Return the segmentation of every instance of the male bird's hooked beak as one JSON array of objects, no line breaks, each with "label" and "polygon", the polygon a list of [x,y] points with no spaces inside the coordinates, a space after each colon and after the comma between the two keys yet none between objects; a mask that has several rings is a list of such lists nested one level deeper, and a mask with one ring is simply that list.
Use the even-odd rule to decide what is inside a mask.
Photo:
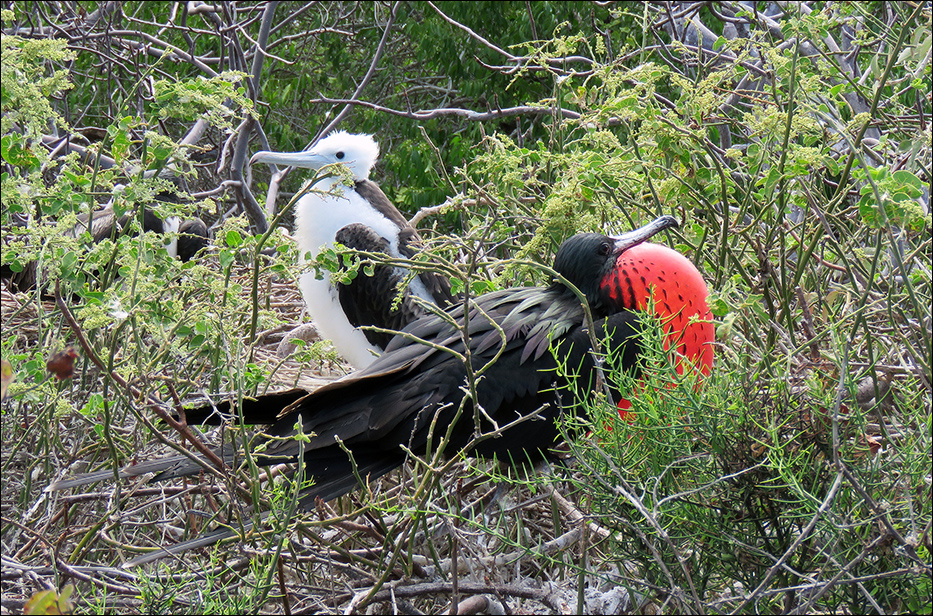
[{"label": "male bird's hooked beak", "polygon": [[304,151],[290,152],[259,151],[253,155],[249,162],[251,166],[257,163],[269,163],[278,165],[313,169],[317,170],[328,164],[334,162],[327,157],[309,150]]},{"label": "male bird's hooked beak", "polygon": [[647,241],[655,235],[667,229],[679,227],[679,222],[673,216],[665,215],[655,219],[649,223],[641,227],[618,236],[611,236],[614,241],[614,254],[618,256],[633,247]]}]

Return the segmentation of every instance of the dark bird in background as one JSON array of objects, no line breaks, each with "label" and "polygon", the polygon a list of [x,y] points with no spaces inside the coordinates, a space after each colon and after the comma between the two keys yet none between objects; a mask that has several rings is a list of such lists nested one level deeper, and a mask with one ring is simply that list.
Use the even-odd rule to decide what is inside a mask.
[{"label": "dark bird in background", "polygon": [[[208,245],[208,228],[200,218],[182,220],[177,217],[169,217],[163,220],[147,207],[143,207],[143,232],[154,232],[160,234],[173,233],[172,239],[166,246],[169,255],[186,262]],[[77,223],[68,233],[73,237],[77,237],[86,232],[90,234],[92,242],[97,243],[107,238],[116,238],[128,232],[130,220],[135,214],[129,212],[117,217],[111,203],[89,214],[79,214]],[[38,262],[32,261],[25,264],[21,271],[13,271],[9,264],[4,264],[0,270],[0,277],[10,282],[11,290],[19,292],[26,292],[36,288]],[[167,191],[157,195],[157,200],[164,201],[178,202],[177,197]]]},{"label": "dark bird in background", "polygon": [[[422,456],[449,432],[446,452],[453,454],[472,446],[468,453],[521,462],[546,456],[561,436],[555,421],[564,412],[579,412],[579,400],[595,393],[597,380],[583,304],[570,288],[557,281],[548,287],[513,288],[483,295],[449,310],[449,320],[433,314],[416,319],[388,344],[384,354],[363,370],[350,374],[311,393],[295,390],[245,400],[239,411],[245,424],[272,424],[263,432],[271,438],[253,459],[260,465],[297,461],[302,447],[305,477],[313,477],[316,483],[302,491],[299,507],[310,508],[317,498],[332,499],[355,489],[358,475],[365,480],[374,480],[402,464],[407,456],[401,445]],[[597,339],[607,339],[622,365],[638,372],[640,318],[626,306],[633,300],[631,292],[655,281],[651,271],[635,277],[619,269],[626,253],[658,232],[677,225],[673,217],[664,217],[615,239],[599,234],[579,234],[565,241],[556,255],[554,269],[584,293],[595,321]],[[154,481],[198,473],[202,466],[182,455],[125,467],[119,475],[127,477],[155,472]],[[685,284],[679,301],[671,298],[664,309],[705,315],[705,303],[687,295],[699,291]],[[217,412],[230,413],[229,403],[186,410],[188,423],[217,421]],[[52,483],[49,490],[59,490],[114,477],[110,469]],[[173,553],[215,542],[231,533],[220,531],[170,548]],[[468,371],[464,359],[467,348],[476,380],[477,407],[464,395]],[[476,436],[519,421],[496,437],[473,441]],[[309,440],[302,444],[291,438],[298,422]],[[167,554],[163,551],[135,559],[128,564],[140,564]],[[234,461],[233,451],[228,446],[217,451],[228,464]],[[353,463],[336,440],[353,453]],[[575,377],[570,379],[558,366],[565,366]],[[665,271],[664,277],[678,277],[677,271]],[[467,341],[460,330],[465,326],[469,333]],[[684,258],[692,276],[696,269]]]},{"label": "dark bird in background", "polygon": [[[288,153],[261,151],[252,156],[251,165],[259,162],[320,170],[328,165],[342,164],[353,174],[353,182],[348,184],[339,176],[328,177],[315,184],[314,191],[301,197],[295,207],[295,237],[304,263],[308,253],[313,260],[323,247],[332,247],[335,241],[355,250],[384,253],[392,257],[410,259],[422,248],[422,240],[417,232],[389,200],[377,184],[367,179],[379,155],[379,148],[372,136],[342,132],[329,134],[308,151]],[[435,272],[420,272],[403,291],[401,304],[397,309],[392,306],[399,285],[409,273],[404,267],[376,266],[371,277],[360,273],[350,284],[334,284],[328,271],[319,280],[313,271],[300,275],[299,287],[311,318],[323,336],[332,341],[340,355],[357,369],[366,367],[383,351],[391,335],[361,328],[371,326],[397,331],[425,312],[414,297],[447,308],[453,303],[449,281]]]}]

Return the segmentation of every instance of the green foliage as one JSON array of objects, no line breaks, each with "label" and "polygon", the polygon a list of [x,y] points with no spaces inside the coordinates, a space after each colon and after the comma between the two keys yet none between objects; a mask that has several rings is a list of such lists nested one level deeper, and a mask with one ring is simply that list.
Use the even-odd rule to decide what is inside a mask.
[{"label": "green foliage", "polygon": [[[739,369],[742,363],[721,359],[713,376],[699,388],[695,379],[678,376],[665,350],[660,328],[649,323],[643,334],[645,378],[636,382],[628,373],[613,371],[610,379],[622,392],[631,392],[633,411],[623,420],[614,405],[584,399],[590,418],[567,422],[568,435],[588,434],[571,438],[573,454],[578,457],[585,475],[574,483],[585,494],[587,505],[614,534],[602,551],[606,560],[636,571],[650,583],[695,588],[699,597],[747,593],[771,574],[775,556],[786,555],[791,572],[778,571],[775,576],[786,586],[801,573],[817,581],[836,577],[862,580],[864,594],[885,605],[923,603],[930,585],[904,579],[892,582],[879,575],[907,564],[889,548],[877,521],[880,503],[897,533],[916,534],[915,520],[930,514],[931,501],[919,486],[928,468],[930,421],[918,394],[903,407],[913,409],[909,418],[924,426],[915,436],[895,440],[882,456],[866,434],[869,414],[839,402],[832,374],[816,374],[809,387],[794,387],[785,379],[761,383]],[[828,606],[850,605],[861,612],[872,609],[863,596],[844,584],[825,588],[822,600]],[[835,468],[832,451],[836,433],[841,442],[839,462],[850,476]],[[784,598],[775,593],[760,600],[778,610]],[[922,548],[910,556],[916,564],[929,557]]]},{"label": "green foliage", "polygon": [[[390,38],[378,81],[363,93],[363,97],[386,107],[402,109],[431,109],[437,107],[459,107],[464,100],[471,109],[519,106],[548,97],[552,86],[547,80],[518,78],[488,72],[481,63],[501,64],[501,57],[462,33],[455,33],[429,6],[419,3],[400,4],[395,26],[399,35]],[[346,25],[339,31],[321,33],[314,46],[297,39],[275,52],[297,59],[292,66],[276,65],[271,77],[263,82],[263,99],[270,107],[263,124],[271,144],[278,150],[299,150],[327,123],[333,106],[323,103],[309,103],[308,99],[354,91],[356,76],[365,73],[382,33],[382,28],[356,23]],[[384,153],[374,175],[391,200],[405,213],[443,202],[448,193],[439,181],[436,166],[441,161],[449,169],[468,163],[475,153],[474,146],[484,132],[511,131],[516,122],[508,117],[483,129],[454,115],[416,123],[358,107],[344,125],[353,131],[375,133]],[[445,4],[442,10],[453,19],[465,23],[501,47],[518,54],[528,47],[541,47],[539,56],[552,56],[568,47],[569,42],[550,42],[554,33],[570,33],[575,41],[592,20],[610,21],[609,9],[558,2],[524,3],[471,2]],[[327,27],[328,14],[305,12],[281,33]],[[530,121],[529,144],[546,137],[549,129],[539,120]],[[441,144],[442,161],[436,160],[425,144],[421,128],[431,143]],[[385,6],[373,6],[376,20],[385,19]],[[621,34],[631,28],[622,18],[614,24]],[[424,75],[443,77],[421,86]],[[466,232],[465,226],[456,225],[456,230]]]},{"label": "green foliage", "polygon": [[[169,257],[165,246],[172,236],[141,233],[143,206],[162,217],[187,216],[211,203],[177,203],[177,188],[167,180],[145,176],[143,171],[159,171],[172,163],[177,173],[183,173],[186,154],[160,122],[168,118],[210,118],[229,126],[229,118],[248,111],[247,101],[233,90],[229,75],[214,81],[197,79],[176,81],[173,88],[164,88],[151,116],[118,115],[105,127],[103,140],[91,147],[116,161],[117,167],[99,168],[94,156],[81,158],[73,154],[51,161],[39,139],[54,124],[70,132],[54,101],[70,87],[67,70],[52,67],[77,58],[64,41],[29,40],[3,35],[3,133],[0,140],[5,168],[2,180],[3,265],[17,272],[35,264],[38,285],[9,316],[4,292],[3,358],[9,358],[15,376],[9,392],[18,409],[36,420],[17,424],[5,403],[4,432],[11,444],[3,464],[4,485],[15,461],[28,451],[29,467],[15,489],[17,499],[34,487],[32,476],[51,477],[58,457],[51,453],[62,446],[56,427],[75,427],[82,457],[112,466],[123,466],[126,454],[150,439],[140,430],[147,419],[143,402],[148,396],[187,395],[207,375],[210,388],[257,387],[266,381],[268,367],[239,361],[243,354],[239,340],[250,319],[252,304],[239,297],[244,286],[206,261],[182,263]],[[125,232],[95,243],[88,233],[72,234],[78,215],[90,212],[109,199],[116,215],[131,215]],[[58,310],[41,300],[57,286],[93,356],[101,360],[105,369],[139,388],[139,400],[97,370]],[[80,366],[73,381],[58,381],[48,376],[45,360],[68,344],[78,348]],[[277,326],[277,317],[260,310],[261,325]],[[231,99],[244,107],[220,108]],[[122,189],[114,191],[116,181],[126,182]],[[13,221],[29,219],[28,228]],[[136,171],[124,176],[123,165]]]},{"label": "green foliage", "polygon": [[[930,214],[924,212],[917,200],[923,195],[924,185],[912,172],[902,170],[891,173],[885,168],[867,170],[873,182],[863,186],[860,192],[862,196],[859,202],[859,213],[866,224],[874,228],[885,228],[890,225],[905,227],[914,232],[919,232],[931,226]],[[865,175],[856,173],[855,178]],[[880,195],[880,203],[875,199]]]},{"label": "green foliage", "polygon": [[[215,127],[221,129],[232,129],[233,121],[239,119],[244,109],[248,110],[252,108],[251,102],[244,94],[242,86],[237,85],[247,76],[243,73],[230,71],[209,79],[197,79],[176,81],[158,80],[154,83],[154,115],[186,121],[192,121],[203,117]],[[232,106],[225,105],[227,100],[233,102]]]},{"label": "green foliage", "polygon": [[[0,74],[3,84],[3,93],[0,102],[2,117],[0,121],[0,132],[6,138],[12,139],[11,134],[15,127],[25,138],[27,142],[15,141],[21,148],[28,147],[28,142],[38,140],[49,127],[48,122],[64,127],[64,120],[52,107],[49,98],[59,95],[73,87],[65,70],[49,71],[47,63],[67,62],[74,59],[77,54],[69,49],[65,40],[51,39],[28,40],[21,37],[4,34],[1,39],[2,57]],[[9,11],[4,11],[4,22],[13,17]],[[16,146],[5,145],[4,151]]]},{"label": "green foliage", "polygon": [[[375,134],[383,150],[374,177],[403,212],[451,201],[452,206],[420,222],[431,250],[402,265],[444,271],[456,289],[477,294],[501,287],[548,282],[541,269],[514,259],[549,263],[558,244],[575,231],[627,230],[663,212],[677,215],[681,228],[658,239],[692,258],[710,283],[718,353],[714,375],[702,385],[671,372],[655,329],[647,328],[644,381],[611,370],[609,382],[636,403],[629,421],[599,395],[580,401],[588,415],[569,418],[571,484],[548,485],[534,472],[470,461],[413,458],[405,471],[302,519],[304,544],[277,558],[293,523],[295,483],[277,479],[266,492],[248,464],[222,481],[201,480],[165,507],[137,506],[148,485],[102,497],[96,492],[49,506],[44,486],[75,460],[106,469],[151,456],[155,436],[168,432],[151,421],[154,402],[227,390],[246,396],[274,386],[256,340],[285,323],[268,288],[299,274],[295,244],[277,230],[256,238],[243,217],[231,216],[217,225],[211,257],[184,265],[168,258],[163,237],[138,233],[144,204],[161,216],[222,212],[235,205],[228,196],[193,203],[156,173],[166,169],[192,180],[229,171],[231,145],[253,112],[240,74],[184,60],[185,54],[226,59],[231,48],[253,49],[260,5],[229,5],[236,27],[221,28],[204,13],[176,14],[174,4],[126,2],[81,37],[49,39],[2,35],[2,264],[20,272],[36,261],[41,290],[56,281],[102,371],[81,351],[75,381],[56,381],[45,368],[49,355],[79,341],[59,310],[35,292],[4,306],[2,353],[14,369],[4,410],[4,494],[33,534],[3,530],[29,565],[48,567],[47,554],[28,545],[36,531],[57,545],[62,562],[101,571],[125,559],[124,551],[192,536],[221,518],[237,529],[241,520],[272,507],[274,533],[250,533],[252,566],[233,573],[220,547],[215,562],[194,554],[135,583],[144,611],[268,610],[272,571],[289,570],[282,583],[305,579],[315,600],[351,601],[334,588],[416,578],[456,580],[457,558],[475,558],[496,583],[507,575],[586,588],[624,587],[660,611],[929,611],[931,288],[929,191],[930,15],[907,3],[844,3],[816,7],[788,2],[778,29],[748,6],[744,34],[728,35],[722,5],[702,5],[696,15],[714,34],[674,36],[662,26],[664,12],[651,3],[439,3],[438,10],[520,61],[513,61],[419,2],[400,3],[382,58],[360,100],[397,111],[535,109],[480,122],[453,113],[420,120],[357,106],[338,128]],[[299,150],[344,106],[324,99],[350,97],[368,70],[394,4],[281,3],[276,16],[295,15],[274,27],[255,110],[272,149]],[[98,242],[67,234],[79,216],[112,199],[114,211],[132,215],[128,233]],[[91,47],[116,29],[170,40],[169,53],[146,55],[133,46],[133,62],[109,61],[111,50]],[[377,256],[325,251],[317,264],[358,276],[371,272]],[[53,126],[87,146],[89,155],[50,156],[40,139]],[[331,370],[339,359],[327,342],[299,345],[298,362]],[[500,500],[470,493],[486,474],[519,487]],[[178,146],[194,121],[204,117],[213,125],[200,145]],[[256,509],[246,514],[234,494],[242,483]],[[423,599],[422,611],[450,611],[445,599]],[[557,503],[563,494],[582,515],[571,520]],[[590,524],[568,545],[560,542],[581,519]],[[844,31],[854,45],[844,54],[831,47]],[[282,190],[297,190],[305,178],[296,172]],[[27,23],[5,10],[4,25]],[[82,583],[82,598],[100,587]],[[272,261],[255,258],[272,247]]]}]

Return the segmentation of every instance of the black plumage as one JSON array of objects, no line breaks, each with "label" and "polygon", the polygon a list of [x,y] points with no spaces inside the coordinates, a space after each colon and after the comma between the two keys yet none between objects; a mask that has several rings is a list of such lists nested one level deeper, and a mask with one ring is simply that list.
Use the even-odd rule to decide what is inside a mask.
[{"label": "black plumage", "polygon": [[[82,214],[77,217],[77,223],[69,232],[71,236],[76,237],[86,232],[90,234],[92,243],[98,243],[108,238],[115,239],[130,232],[132,212],[117,216],[111,205],[87,214]],[[204,222],[198,217],[179,222],[177,232],[176,257],[186,262],[208,245],[208,230]],[[14,271],[7,263],[0,267],[0,278],[8,280],[12,290],[18,292],[27,292],[37,287],[37,261],[30,261],[19,271]],[[161,220],[151,209],[143,207],[143,232],[165,233],[171,230],[169,222]],[[161,193],[160,200],[178,201],[169,193]]]},{"label": "black plumage", "polygon": [[[370,481],[403,464],[407,454],[402,445],[419,455],[437,446],[448,431],[447,454],[470,448],[468,453],[522,461],[546,456],[560,435],[555,419],[595,392],[597,378],[583,304],[568,287],[556,281],[552,286],[508,289],[481,296],[451,309],[446,317],[430,314],[417,319],[390,341],[384,354],[367,367],[310,393],[296,390],[245,400],[239,415],[246,424],[272,424],[263,433],[271,437],[253,458],[259,466],[298,460],[300,448],[306,476],[313,477],[316,484],[302,491],[299,507],[311,507],[317,498],[331,499],[351,491],[357,484],[356,474]],[[610,278],[620,252],[677,223],[667,216],[618,240],[597,234],[580,234],[563,243],[553,267],[583,293],[596,321],[597,339],[608,339],[624,366],[637,369],[637,314],[617,308],[603,282]],[[126,477],[156,472],[155,481],[200,472],[202,465],[184,456],[175,456],[124,468],[119,475]],[[231,407],[226,403],[185,410],[188,422],[216,423]],[[105,470],[53,483],[49,490],[63,489],[113,477],[113,471]],[[476,406],[464,394],[467,383],[467,357],[475,378]],[[217,541],[225,532],[174,547],[174,552]],[[475,436],[520,421],[494,438],[474,441]],[[216,452],[230,465],[235,458],[228,446]],[[301,443],[293,438],[297,422],[308,439]],[[354,454],[352,464],[339,441]],[[572,379],[560,367],[576,376]]]},{"label": "black plumage", "polygon": [[[385,281],[371,281],[386,287],[385,289],[368,287],[370,282],[360,279],[340,290],[340,300],[353,326],[375,325],[382,328],[398,330],[426,312],[415,300],[409,286],[402,291],[402,302],[405,308],[400,315],[391,306],[392,302],[383,301],[388,297],[394,297],[398,284],[403,280],[399,268],[384,265],[375,267],[371,278],[385,278]],[[423,240],[415,228],[411,226],[376,183],[367,179],[355,181],[355,191],[379,212],[395,224],[398,229],[398,254],[407,259],[413,259],[424,247]],[[379,235],[374,229],[360,223],[354,223],[341,228],[335,236],[336,241],[354,250],[391,254],[389,239]],[[438,307],[447,308],[453,305],[457,299],[451,291],[450,283],[446,277],[434,271],[420,271],[416,275]],[[349,314],[354,310],[350,305],[359,302],[372,304],[373,291],[380,292],[381,302],[372,305],[370,314],[357,316],[358,323]],[[370,337],[374,332],[364,333],[371,342],[384,349],[390,337],[385,335]]]},{"label": "black plumage", "polygon": [[[351,283],[335,283],[340,305],[353,327],[360,327],[369,342],[380,349],[385,349],[392,337],[392,333],[380,330],[400,330],[427,311],[406,285],[399,294],[399,287],[404,279],[403,270],[395,266],[376,262],[370,269],[360,268]],[[389,241],[374,231],[370,226],[354,223],[340,229],[335,236],[337,242],[356,251],[389,254]],[[433,280],[433,287],[429,287],[438,306],[449,309],[453,302],[448,281],[432,272],[425,272],[421,277],[426,286]],[[414,251],[418,245],[414,240],[404,243],[404,250]]]}]

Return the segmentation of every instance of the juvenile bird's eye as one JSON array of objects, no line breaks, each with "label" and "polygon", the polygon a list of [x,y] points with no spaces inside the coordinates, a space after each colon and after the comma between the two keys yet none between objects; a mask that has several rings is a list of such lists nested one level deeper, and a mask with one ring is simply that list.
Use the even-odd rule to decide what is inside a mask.
[{"label": "juvenile bird's eye", "polygon": [[341,151],[336,153],[336,157],[338,160],[342,160],[343,159],[345,155],[344,152]]}]

